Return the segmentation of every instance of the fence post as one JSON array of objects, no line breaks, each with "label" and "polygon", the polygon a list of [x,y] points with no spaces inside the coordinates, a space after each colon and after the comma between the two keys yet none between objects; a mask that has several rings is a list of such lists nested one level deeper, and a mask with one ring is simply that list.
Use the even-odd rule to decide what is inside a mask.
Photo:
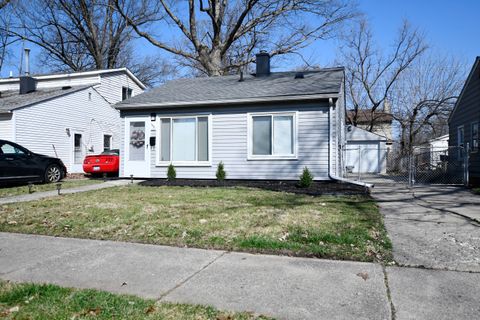
[{"label": "fence post", "polygon": [[409,150],[408,163],[408,186],[410,189],[413,185],[413,149],[411,150]]},{"label": "fence post", "polygon": [[358,147],[359,151],[359,158],[358,173],[358,181],[361,181],[361,166],[362,162],[361,153],[361,148],[360,146]]}]

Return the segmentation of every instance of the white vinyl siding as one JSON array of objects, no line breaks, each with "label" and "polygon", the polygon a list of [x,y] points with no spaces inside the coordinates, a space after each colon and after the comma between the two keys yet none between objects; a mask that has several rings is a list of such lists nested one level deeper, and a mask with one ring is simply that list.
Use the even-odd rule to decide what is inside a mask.
[{"label": "white vinyl siding", "polygon": [[124,88],[131,90],[131,96],[137,95],[143,92],[143,89],[138,86],[136,82],[124,72],[120,71],[114,73],[101,75],[101,85],[97,89],[98,91],[109,103],[114,104],[122,101],[122,95]]},{"label": "white vinyl siding", "polygon": [[11,114],[7,114],[5,115],[0,115],[0,139],[4,140],[8,140],[12,141],[14,139],[13,132],[13,121],[12,116]]},{"label": "white vinyl siding", "polygon": [[[74,154],[73,150],[74,144],[74,133],[82,133],[82,149],[83,155],[99,153],[103,151],[103,138],[105,134],[112,135],[112,149],[120,148],[119,142],[120,130],[120,121],[119,112],[112,107],[97,91],[91,88],[86,89],[20,109],[14,111],[15,117],[16,142],[34,152],[51,156],[58,156],[66,164],[68,172],[83,172],[80,165],[74,167]],[[91,92],[91,101],[88,97]]]},{"label": "white vinyl siding", "polygon": [[[313,174],[316,180],[330,180],[328,172],[329,157],[328,138],[328,103],[324,102],[304,104],[290,104],[283,106],[265,106],[239,107],[231,106],[222,108],[208,109],[211,114],[211,125],[209,129],[211,140],[209,151],[209,166],[176,166],[177,178],[202,179],[215,179],[215,173],[219,162],[223,161],[229,179],[261,179],[284,180],[297,180],[303,169],[306,165]],[[281,159],[256,161],[248,160],[248,123],[248,114],[263,113],[296,113],[297,148],[297,157],[293,159]],[[157,143],[151,152],[151,163],[150,178],[166,178],[167,166],[159,166],[155,164],[158,159],[161,138],[159,137],[160,121],[154,121],[156,127],[151,135],[157,135]],[[206,113],[205,109],[198,108],[179,111],[157,111],[158,118]],[[144,112],[143,116],[148,116],[150,112]],[[135,112],[137,116],[142,112]],[[121,176],[123,173],[123,168],[121,168]]]}]

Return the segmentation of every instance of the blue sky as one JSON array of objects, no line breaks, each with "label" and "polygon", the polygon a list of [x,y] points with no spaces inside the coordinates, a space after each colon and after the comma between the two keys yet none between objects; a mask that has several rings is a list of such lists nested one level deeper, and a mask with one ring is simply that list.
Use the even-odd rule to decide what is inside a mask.
[{"label": "blue sky", "polygon": [[[476,56],[480,54],[480,0],[458,0],[454,1],[442,0],[404,0],[400,1],[380,0],[359,0],[359,6],[369,20],[376,39],[381,46],[385,48],[391,43],[403,19],[409,20],[413,26],[417,27],[425,34],[432,51],[453,56],[467,63],[469,68]],[[321,65],[331,65],[337,53],[338,44],[336,40],[319,41],[303,52],[304,56],[310,59],[313,63]],[[272,62],[276,70],[284,70],[302,64],[296,56],[291,56],[286,59],[282,59]],[[19,59],[18,57],[11,61],[10,65],[5,65],[1,76],[8,76],[9,70],[17,70]],[[155,54],[159,50],[140,41],[138,47],[143,52],[147,54]],[[33,73],[46,72],[37,64],[33,63]],[[38,51],[33,48],[32,55],[33,62]],[[15,48],[19,52],[22,48]]]},{"label": "blue sky", "polygon": [[[375,39],[382,48],[388,48],[403,20],[407,19],[411,24],[425,34],[426,39],[432,51],[441,54],[451,55],[467,63],[469,68],[474,61],[476,56],[480,55],[480,0],[458,0],[454,1],[442,0],[404,0],[400,1],[382,0],[359,0],[359,6],[366,16],[374,33]],[[317,42],[305,55],[316,57],[315,63],[322,65],[329,65],[335,58],[339,42],[333,40]]]}]

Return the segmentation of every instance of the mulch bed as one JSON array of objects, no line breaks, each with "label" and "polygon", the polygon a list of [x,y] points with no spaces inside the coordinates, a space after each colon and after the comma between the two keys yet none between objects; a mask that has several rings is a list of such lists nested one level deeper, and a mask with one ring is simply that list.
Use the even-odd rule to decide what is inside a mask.
[{"label": "mulch bed", "polygon": [[257,180],[226,180],[222,182],[215,180],[201,180],[179,179],[172,181],[168,181],[165,179],[150,179],[140,183],[140,185],[147,186],[177,186],[200,187],[237,187],[237,186],[258,188],[272,191],[276,191],[310,195],[314,196],[323,195],[361,195],[369,194],[368,188],[361,186],[348,183],[331,181],[316,181],[308,188],[302,188],[298,186],[298,181]]}]

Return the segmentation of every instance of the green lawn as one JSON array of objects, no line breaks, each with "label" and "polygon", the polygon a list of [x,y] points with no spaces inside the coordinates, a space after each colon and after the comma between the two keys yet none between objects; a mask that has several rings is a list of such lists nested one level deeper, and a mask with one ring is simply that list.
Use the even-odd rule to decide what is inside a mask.
[{"label": "green lawn", "polygon": [[[0,187],[0,197],[5,197],[26,194],[29,192],[28,185],[20,185],[22,186],[6,187]],[[86,185],[97,184],[103,182],[103,180],[81,179],[73,179],[69,180],[65,180],[61,181],[62,189],[77,187]],[[33,187],[33,191],[36,192],[56,190],[56,183],[51,183],[49,184],[35,184]]]},{"label": "green lawn", "polygon": [[0,206],[0,231],[40,234],[57,236],[127,241],[144,243],[268,253],[365,261],[383,260],[388,262],[391,258],[391,244],[386,234],[381,215],[374,201],[364,196],[310,196],[240,187],[234,188],[150,187],[130,185],[22,203]]},{"label": "green lawn", "polygon": [[473,188],[472,191],[476,194],[480,195],[480,188]]},{"label": "green lawn", "polygon": [[49,285],[23,284],[14,284],[0,280],[0,319],[47,319],[51,320],[80,319],[157,319],[167,320],[169,319],[202,320],[210,319],[215,320],[223,319],[227,320],[269,319],[265,317],[258,317],[248,313],[232,313],[219,311],[211,307],[168,303],[161,303],[132,296],[114,294],[93,290],[79,290]]}]

